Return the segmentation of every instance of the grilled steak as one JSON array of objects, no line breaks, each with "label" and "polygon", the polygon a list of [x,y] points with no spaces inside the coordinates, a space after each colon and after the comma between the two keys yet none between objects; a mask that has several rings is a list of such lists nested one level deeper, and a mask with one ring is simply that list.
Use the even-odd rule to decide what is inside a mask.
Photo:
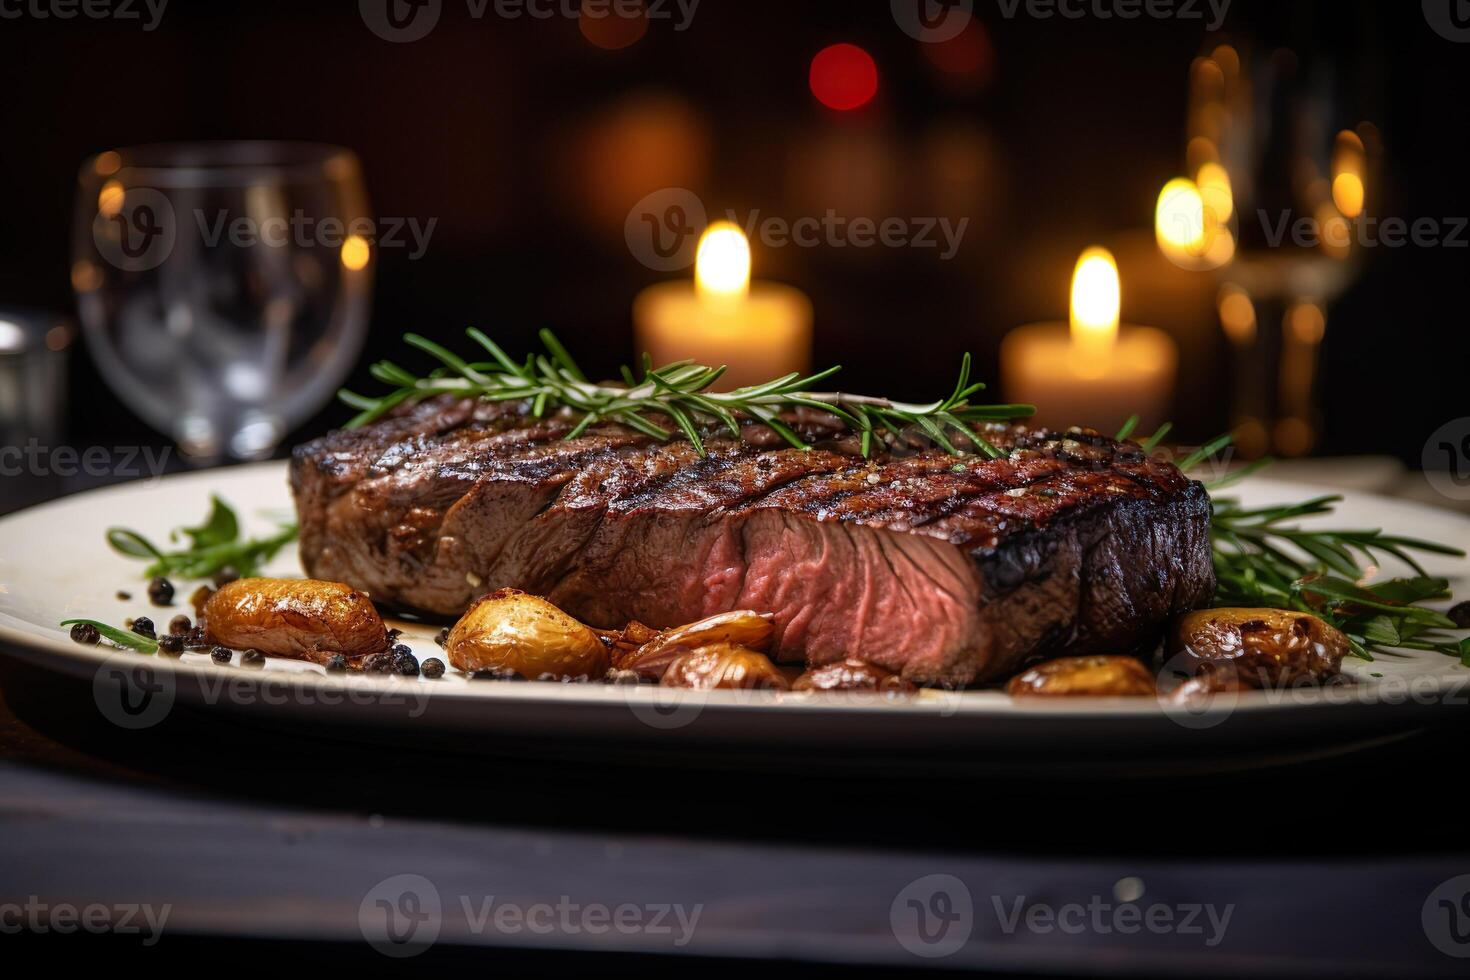
[{"label": "grilled steak", "polygon": [[300,520],[302,562],[310,575],[368,590],[375,600],[455,616],[486,590],[511,586],[542,595],[592,626],[614,629],[633,619],[664,628],[741,607],[775,614],[777,659],[818,665],[857,657],[922,683],[967,684],[1001,676],[1042,654],[1122,653],[1155,641],[1170,615],[1205,603],[1214,589],[1208,534],[1210,507],[1204,487],[1138,449],[1081,429],[1060,433],[994,425],[987,435],[1008,458],[958,457],[908,444],[864,460],[851,436],[819,412],[791,419],[814,448],[793,450],[763,426],[747,426],[740,441],[712,429],[702,458],[688,441],[657,442],[626,427],[603,423],[568,441],[569,419],[530,419],[517,407],[439,397],[359,430],[336,432],[295,450],[290,474]]}]

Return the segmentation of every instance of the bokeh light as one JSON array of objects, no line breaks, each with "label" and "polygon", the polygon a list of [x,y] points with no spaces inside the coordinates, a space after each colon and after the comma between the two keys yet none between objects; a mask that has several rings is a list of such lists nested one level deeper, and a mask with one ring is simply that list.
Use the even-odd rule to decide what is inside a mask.
[{"label": "bokeh light", "polygon": [[812,93],[824,105],[837,111],[850,111],[864,106],[874,98],[878,89],[878,72],[873,58],[863,49],[853,44],[839,43],[823,49],[812,60],[809,75],[809,82]]}]

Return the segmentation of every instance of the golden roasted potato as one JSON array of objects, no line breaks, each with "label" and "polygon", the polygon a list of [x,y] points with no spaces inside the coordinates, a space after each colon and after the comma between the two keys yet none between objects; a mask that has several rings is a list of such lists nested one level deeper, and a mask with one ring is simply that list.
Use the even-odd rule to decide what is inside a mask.
[{"label": "golden roasted potato", "polygon": [[680,653],[671,660],[660,681],[663,686],[694,689],[744,689],[789,690],[790,684],[786,677],[763,653],[732,643],[716,643]]},{"label": "golden roasted potato", "polygon": [[1170,635],[1169,653],[1182,656],[1179,662],[1187,674],[1198,674],[1206,670],[1236,674],[1243,683],[1255,687],[1293,683],[1300,679],[1319,679],[1336,675],[1349,646],[1344,634],[1313,615],[1295,611],[1264,608],[1218,608],[1191,612],[1180,617]]},{"label": "golden roasted potato", "polygon": [[237,580],[222,586],[204,601],[202,611],[203,624],[212,642],[238,649],[256,649],[268,654],[325,662],[335,653],[356,659],[386,649],[389,644],[386,627],[367,595],[344,584],[315,580],[254,578]]},{"label": "golden roasted potato", "polygon": [[1154,678],[1139,660],[1126,656],[1086,656],[1055,659],[1038,664],[1013,677],[1006,686],[1006,693],[1013,697],[1112,697],[1155,696],[1156,688]]},{"label": "golden roasted potato", "polygon": [[731,644],[759,652],[768,646],[774,631],[772,617],[747,610],[738,610],[720,614],[689,624],[661,632],[632,652],[623,653],[614,665],[621,669],[632,670],[649,679],[658,680],[677,656],[692,649],[719,644]]},{"label": "golden roasted potato", "polygon": [[898,675],[881,667],[855,659],[845,660],[811,668],[799,676],[792,685],[792,691],[873,691],[887,693],[906,693],[916,691],[916,685],[904,680]]},{"label": "golden roasted potato", "polygon": [[544,599],[513,589],[502,589],[479,598],[451,629],[445,647],[450,663],[462,671],[511,671],[527,679],[602,678],[610,664],[609,651],[595,632]]}]

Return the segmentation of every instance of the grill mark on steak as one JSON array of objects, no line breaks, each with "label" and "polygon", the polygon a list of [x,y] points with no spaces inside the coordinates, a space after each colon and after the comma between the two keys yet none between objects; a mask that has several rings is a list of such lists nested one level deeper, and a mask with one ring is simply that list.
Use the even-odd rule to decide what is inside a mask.
[{"label": "grill mark on steak", "polygon": [[629,618],[667,627],[732,608],[751,607],[776,615],[776,657],[818,663],[857,656],[921,682],[964,684],[995,677],[1045,653],[1124,652],[1150,640],[1172,613],[1204,603],[1214,589],[1208,538],[1209,502],[1201,486],[1137,448],[1087,431],[1052,432],[994,426],[984,433],[1007,458],[953,457],[915,443],[862,460],[850,434],[816,412],[795,412],[789,420],[815,447],[805,452],[789,448],[764,427],[746,426],[739,441],[711,425],[704,458],[682,439],[663,444],[619,425],[603,423],[566,442],[571,416],[528,419],[525,404],[480,404],[439,397],[361,430],[335,433],[295,451],[291,478],[300,517],[302,561],[309,573],[369,590],[376,600],[455,615],[482,591],[510,585],[546,595],[592,626],[621,627]]}]

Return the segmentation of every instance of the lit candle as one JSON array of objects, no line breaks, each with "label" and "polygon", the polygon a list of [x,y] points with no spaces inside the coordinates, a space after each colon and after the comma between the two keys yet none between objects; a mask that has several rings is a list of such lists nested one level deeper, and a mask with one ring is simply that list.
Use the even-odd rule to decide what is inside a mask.
[{"label": "lit candle", "polygon": [[809,368],[811,352],[812,308],[807,296],[792,287],[763,281],[751,282],[751,251],[745,234],[731,222],[719,222],[710,226],[701,237],[696,254],[695,282],[669,282],[650,287],[639,294],[634,305],[635,332],[640,352],[648,352],[657,366],[685,359],[728,369],[715,387],[724,390],[764,382],[794,371],[803,372]]},{"label": "lit candle", "polygon": [[1146,433],[1168,419],[1178,358],[1173,340],[1155,328],[1120,324],[1121,288],[1115,261],[1105,248],[1088,248],[1080,257],[1073,276],[1070,323],[1039,323],[1019,327],[1006,336],[1001,347],[1002,384],[1006,400],[1037,405],[1036,423],[1054,427],[1089,426],[1111,436],[1133,413],[1141,416],[1140,430]]}]

